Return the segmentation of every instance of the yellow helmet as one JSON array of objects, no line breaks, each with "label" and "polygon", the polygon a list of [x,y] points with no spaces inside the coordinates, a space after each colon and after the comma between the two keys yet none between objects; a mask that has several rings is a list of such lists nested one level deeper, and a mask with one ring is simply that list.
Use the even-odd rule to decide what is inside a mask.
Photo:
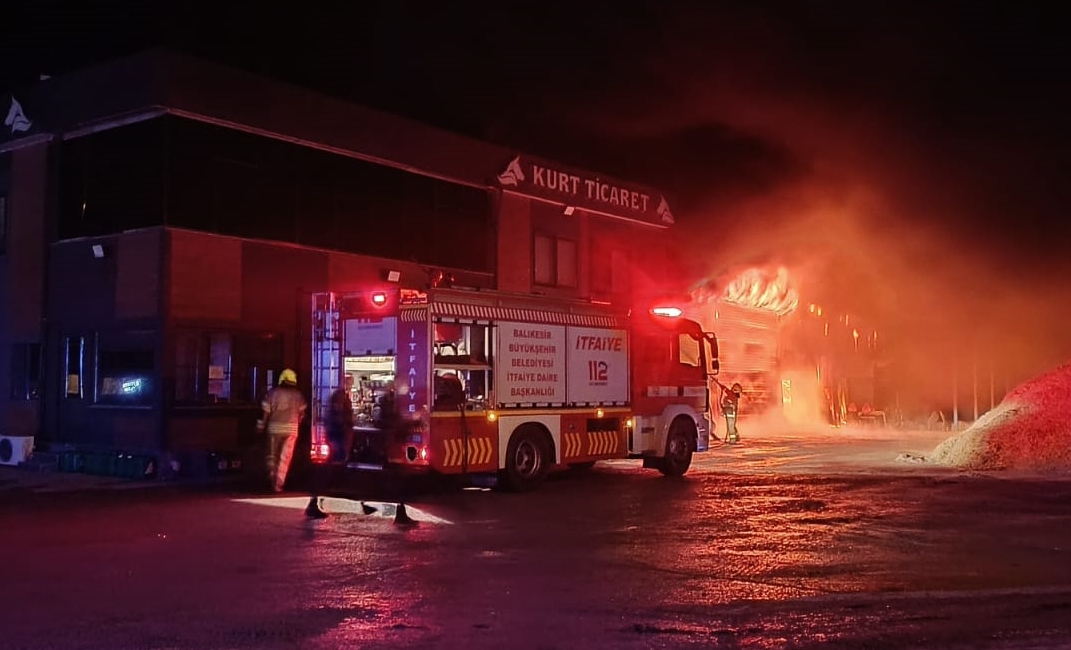
[{"label": "yellow helmet", "polygon": [[288,368],[283,370],[280,374],[279,381],[280,384],[286,383],[295,384],[297,383],[297,377],[295,371]]}]

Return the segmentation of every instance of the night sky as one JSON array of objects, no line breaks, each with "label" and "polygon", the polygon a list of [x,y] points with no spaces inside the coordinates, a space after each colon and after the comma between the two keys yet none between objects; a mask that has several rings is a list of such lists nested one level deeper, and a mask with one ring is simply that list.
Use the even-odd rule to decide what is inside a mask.
[{"label": "night sky", "polygon": [[165,46],[214,59],[569,164],[656,186],[671,196],[682,244],[704,274],[717,278],[752,264],[787,264],[797,277],[804,301],[824,301],[858,313],[933,352],[967,340],[1049,365],[1071,358],[1066,322],[1071,312],[1071,230],[1067,217],[1071,186],[1063,176],[1071,167],[1071,34],[1057,2],[746,2],[598,3],[578,1],[556,3],[351,3],[358,8],[304,16],[301,4],[116,2],[85,6],[78,14],[31,2],[7,11],[2,24],[2,85],[8,87],[150,46]]}]

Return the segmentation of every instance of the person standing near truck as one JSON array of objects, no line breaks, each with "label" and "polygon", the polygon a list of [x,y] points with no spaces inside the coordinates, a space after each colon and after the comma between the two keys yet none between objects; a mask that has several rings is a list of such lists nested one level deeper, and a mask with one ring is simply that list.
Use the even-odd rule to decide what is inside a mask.
[{"label": "person standing near truck", "polygon": [[354,430],[354,417],[349,382],[346,386],[337,388],[332,393],[329,400],[326,432],[329,451],[329,457],[314,470],[312,491],[305,513],[307,517],[314,519],[322,519],[329,516],[322,508],[320,498],[327,490],[340,472],[344,471],[353,448]]},{"label": "person standing near truck", "polygon": [[308,405],[307,401],[297,386],[297,377],[294,370],[287,368],[280,373],[279,384],[268,391],[262,401],[262,415],[257,424],[258,433],[267,433],[267,468],[270,485],[276,494],[283,491],[291,463],[300,425],[305,415]]},{"label": "person standing near truck", "polygon": [[720,402],[721,409],[726,421],[726,429],[725,442],[730,443],[735,443],[739,441],[739,434],[737,428],[737,416],[739,403],[742,393],[742,388],[741,384],[737,382],[728,388],[721,384],[718,384],[722,390],[722,396]]}]

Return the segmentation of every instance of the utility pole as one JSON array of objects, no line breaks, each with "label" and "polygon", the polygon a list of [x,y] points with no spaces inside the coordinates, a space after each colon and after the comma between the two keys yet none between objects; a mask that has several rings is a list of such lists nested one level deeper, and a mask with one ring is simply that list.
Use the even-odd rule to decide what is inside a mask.
[{"label": "utility pole", "polygon": [[953,430],[958,430],[959,415],[958,410],[958,364],[954,360],[953,365],[953,393],[952,397],[953,411],[953,420],[952,424]]},{"label": "utility pole", "polygon": [[977,351],[975,347],[972,353],[972,388],[973,410],[973,421],[977,421],[979,416],[978,397],[978,383],[977,360]]},{"label": "utility pole", "polygon": [[989,369],[990,381],[990,411],[995,407],[995,374],[994,363],[991,357],[990,359]]}]

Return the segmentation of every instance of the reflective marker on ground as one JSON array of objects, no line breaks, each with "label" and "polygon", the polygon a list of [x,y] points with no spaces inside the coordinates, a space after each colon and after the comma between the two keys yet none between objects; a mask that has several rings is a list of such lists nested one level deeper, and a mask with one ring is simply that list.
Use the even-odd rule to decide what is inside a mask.
[{"label": "reflective marker on ground", "polygon": [[[332,515],[356,515],[393,519],[396,514],[397,502],[361,501],[332,497],[323,497],[321,502],[323,510]],[[235,499],[236,502],[273,507],[303,510],[308,506],[309,500],[308,496],[281,497],[265,496],[261,497]],[[439,524],[452,524],[451,521],[433,515],[411,504],[406,503],[406,512],[410,518],[418,521]],[[362,503],[375,508],[375,512],[365,515],[362,508]]]}]

